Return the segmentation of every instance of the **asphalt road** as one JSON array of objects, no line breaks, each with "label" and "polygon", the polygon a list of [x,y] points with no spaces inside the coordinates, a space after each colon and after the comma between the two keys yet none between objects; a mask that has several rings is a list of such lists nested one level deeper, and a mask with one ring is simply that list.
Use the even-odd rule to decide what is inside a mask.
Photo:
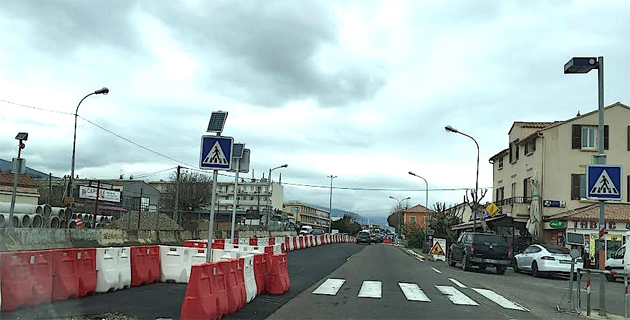
[{"label": "asphalt road", "polygon": [[[169,318],[175,319],[179,317],[187,285],[170,283],[157,283],[103,294],[97,294],[78,299],[72,299],[45,304],[33,307],[23,307],[13,312],[0,312],[0,319],[53,319],[73,317],[95,318],[99,315],[115,312],[144,319]],[[287,259],[291,284],[289,292],[281,296],[272,296],[264,294],[257,297],[242,310],[234,314],[224,317],[224,319],[263,319],[274,312],[285,303],[310,286],[343,264],[349,256],[363,249],[363,246],[353,244],[339,243],[288,252]]]},{"label": "asphalt road", "polygon": [[[510,270],[504,275],[498,275],[490,268],[483,272],[464,272],[459,269],[449,267],[443,262],[420,261],[393,246],[380,244],[368,246],[363,250],[354,255],[342,266],[310,287],[276,311],[267,319],[416,319],[420,318],[433,319],[572,319],[573,315],[559,313],[555,311],[555,300],[561,297],[563,291],[559,289],[541,291],[536,285],[523,285],[522,282],[544,280],[514,273]],[[326,279],[337,279],[344,280],[336,293],[324,294],[314,294],[315,290],[324,290]],[[409,294],[413,299],[426,301],[414,301],[407,298],[399,283],[406,287],[416,288],[415,295]],[[446,293],[454,293],[453,302]],[[564,282],[559,281],[557,286],[564,288]],[[371,286],[375,286],[375,290],[366,290]],[[466,305],[460,303],[470,303],[475,305]],[[422,290],[423,295],[416,290]]]}]

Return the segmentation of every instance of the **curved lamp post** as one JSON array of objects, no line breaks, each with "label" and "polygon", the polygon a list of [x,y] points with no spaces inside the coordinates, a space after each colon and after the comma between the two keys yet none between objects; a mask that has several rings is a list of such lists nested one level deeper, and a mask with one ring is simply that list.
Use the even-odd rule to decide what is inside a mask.
[{"label": "curved lamp post", "polygon": [[329,207],[329,233],[332,233],[332,197],[333,183],[333,179],[338,177],[333,175],[332,175],[328,175],[330,176],[326,176],[331,179],[330,188]]},{"label": "curved lamp post", "polygon": [[[412,197],[408,197],[400,200],[392,196],[389,196],[389,198],[394,200],[398,202],[398,208],[401,208],[401,203],[406,200],[408,200]],[[399,240],[402,234],[402,221],[404,217],[404,215],[401,211],[401,217],[399,220],[399,231],[398,229],[399,236]]]},{"label": "curved lamp post", "polygon": [[[474,141],[475,144],[477,148],[477,163],[476,174],[475,195],[475,202],[479,202],[476,199],[478,195],[478,189],[479,167],[479,146],[477,142],[473,137],[458,130],[454,128],[449,125],[447,125],[444,129],[448,132],[457,133],[467,137]],[[473,227],[473,231],[476,231],[476,212],[473,212],[474,223]],[[478,203],[475,203],[475,211],[477,207]]]},{"label": "curved lamp post", "polygon": [[[428,211],[429,210],[428,205],[428,183],[426,179],[416,174],[411,171],[409,171],[409,174],[416,177],[420,178],[424,181],[426,185],[425,194],[425,207]],[[429,228],[428,227],[426,224],[426,218],[425,220],[425,230]],[[427,210],[427,214],[429,213]]]},{"label": "curved lamp post", "polygon": [[[72,197],[73,193],[73,181],[74,177],[75,159],[76,137],[77,125],[78,111],[81,104],[86,98],[92,95],[96,95],[101,94],[107,95],[109,93],[109,89],[107,87],[103,87],[103,88],[95,91],[86,95],[86,96],[82,98],[76,108],[74,116],[74,128],[73,147],[72,154],[71,173],[68,187],[66,197]],[[98,199],[98,194],[97,197]]]}]

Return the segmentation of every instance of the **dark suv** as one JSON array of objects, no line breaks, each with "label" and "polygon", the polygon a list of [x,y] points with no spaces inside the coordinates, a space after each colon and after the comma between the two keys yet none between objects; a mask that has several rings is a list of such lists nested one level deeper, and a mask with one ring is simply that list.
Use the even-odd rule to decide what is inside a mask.
[{"label": "dark suv", "polygon": [[448,256],[448,262],[450,266],[454,266],[460,261],[463,270],[468,270],[470,266],[477,266],[483,271],[487,266],[496,267],[497,274],[504,274],[507,267],[511,264],[510,251],[503,237],[496,234],[482,233],[466,232],[461,234],[456,243],[452,244]]},{"label": "dark suv", "polygon": [[369,231],[361,231],[357,234],[356,239],[356,243],[358,244],[364,242],[362,243],[366,243],[371,244],[372,240],[371,239],[371,235]]}]

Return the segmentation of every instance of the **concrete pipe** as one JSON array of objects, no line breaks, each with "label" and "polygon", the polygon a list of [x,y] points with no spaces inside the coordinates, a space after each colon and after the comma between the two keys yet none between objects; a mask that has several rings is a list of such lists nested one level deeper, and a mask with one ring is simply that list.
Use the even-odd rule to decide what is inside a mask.
[{"label": "concrete pipe", "polygon": [[0,228],[4,227],[5,223],[5,220],[8,219],[8,215],[4,216],[6,215],[3,213],[1,213],[0,216]]},{"label": "concrete pipe", "polygon": [[31,222],[30,227],[33,228],[42,228],[44,220],[43,221],[42,215],[37,214],[35,215],[29,215]]},{"label": "concrete pipe", "polygon": [[73,229],[77,227],[76,221],[74,220],[70,220],[67,224],[67,228],[69,228]]},{"label": "concrete pipe", "polygon": [[51,210],[51,216],[55,216],[61,218],[62,220],[65,216],[66,208],[62,207],[52,207]]},{"label": "concrete pipe", "polygon": [[62,219],[64,220],[60,220],[59,224],[59,228],[67,228],[68,226],[68,220]]},{"label": "concrete pipe", "polygon": [[42,215],[45,218],[51,217],[50,216],[52,212],[52,208],[50,205],[46,204],[43,204],[38,206],[39,210],[40,209],[37,213]]},{"label": "concrete pipe", "polygon": [[27,214],[14,214],[14,217],[17,217],[18,221],[18,223],[17,227],[24,228],[29,228],[31,224],[31,217]]},{"label": "concrete pipe", "polygon": [[60,224],[60,220],[59,218],[55,216],[51,216],[46,222],[46,227],[51,228],[59,228]]},{"label": "concrete pipe", "polygon": [[73,212],[72,208],[68,207],[66,207],[65,210],[65,217],[61,217],[61,216],[59,217],[66,220],[70,220],[72,218]]},{"label": "concrete pipe", "polygon": [[13,220],[13,226],[17,228],[18,227],[20,227],[20,220],[14,213]]},{"label": "concrete pipe", "polygon": [[96,217],[96,221],[95,222],[97,223],[101,223],[105,221],[106,216],[101,215],[97,215]]},{"label": "concrete pipe", "polygon": [[73,220],[78,218],[78,214],[76,213],[72,213],[70,217],[70,219],[65,219],[68,220]]},{"label": "concrete pipe", "polygon": [[[31,204],[15,203],[14,208],[14,213],[25,214],[33,214],[38,213],[37,210],[43,210],[37,205]],[[10,206],[11,206],[10,202],[0,202],[0,212],[10,212]]]},{"label": "concrete pipe", "polygon": [[110,222],[110,223],[114,221],[114,217],[112,216],[110,216],[108,222]]}]

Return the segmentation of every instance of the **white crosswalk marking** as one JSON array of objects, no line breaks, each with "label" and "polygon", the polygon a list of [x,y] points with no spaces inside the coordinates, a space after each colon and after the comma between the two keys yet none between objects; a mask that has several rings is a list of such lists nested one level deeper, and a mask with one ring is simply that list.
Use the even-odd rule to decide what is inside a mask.
[{"label": "white crosswalk marking", "polygon": [[448,278],[449,280],[450,281],[457,285],[458,287],[463,288],[467,288],[467,286],[466,286],[457,280],[452,278]]},{"label": "white crosswalk marking", "polygon": [[417,284],[407,283],[398,283],[405,296],[407,300],[414,301],[431,302],[431,301],[425,293],[421,290]]},{"label": "white crosswalk marking", "polygon": [[345,283],[345,279],[327,279],[326,281],[319,286],[316,290],[312,292],[313,294],[330,295],[336,295],[339,290],[344,283]]},{"label": "white crosswalk marking", "polygon": [[433,267],[430,268],[437,273],[441,274],[442,272],[439,270]]},{"label": "white crosswalk marking", "polygon": [[518,304],[514,302],[507,299],[491,290],[483,289],[473,288],[473,290],[480,294],[504,308],[523,311],[529,311],[529,310]]},{"label": "white crosswalk marking", "polygon": [[438,290],[447,296],[449,300],[451,300],[454,304],[459,305],[467,305],[478,306],[478,303],[471,299],[467,296],[458,290],[451,286],[442,286],[434,285]]},{"label": "white crosswalk marking", "polygon": [[382,296],[382,283],[379,281],[363,281],[363,282],[362,286],[358,295],[358,297],[363,298],[381,298]]}]

